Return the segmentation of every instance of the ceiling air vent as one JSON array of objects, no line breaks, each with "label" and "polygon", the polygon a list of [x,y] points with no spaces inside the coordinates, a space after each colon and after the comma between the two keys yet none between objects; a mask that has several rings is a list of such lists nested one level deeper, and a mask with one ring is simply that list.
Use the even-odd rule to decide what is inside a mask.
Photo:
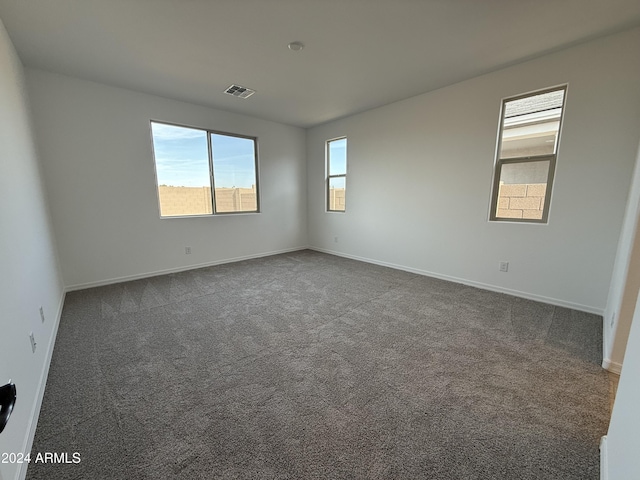
[{"label": "ceiling air vent", "polygon": [[233,96],[245,99],[249,97],[255,93],[255,90],[250,89],[242,86],[233,84],[225,90],[225,93]]}]

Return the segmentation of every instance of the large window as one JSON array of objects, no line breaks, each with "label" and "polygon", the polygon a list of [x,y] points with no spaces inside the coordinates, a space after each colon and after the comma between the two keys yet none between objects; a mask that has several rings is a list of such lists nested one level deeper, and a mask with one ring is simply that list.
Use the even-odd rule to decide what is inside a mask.
[{"label": "large window", "polygon": [[327,165],[327,210],[330,211],[344,212],[346,207],[346,185],[347,163],[347,138],[339,138],[327,141],[326,149]]},{"label": "large window", "polygon": [[161,217],[192,216],[259,211],[259,198],[257,186],[257,142],[255,138],[156,122],[151,122],[151,127],[160,213]]},{"label": "large window", "polygon": [[492,194],[490,220],[541,223],[547,222],[565,99],[566,95],[566,86],[556,88],[504,100],[502,109]]}]

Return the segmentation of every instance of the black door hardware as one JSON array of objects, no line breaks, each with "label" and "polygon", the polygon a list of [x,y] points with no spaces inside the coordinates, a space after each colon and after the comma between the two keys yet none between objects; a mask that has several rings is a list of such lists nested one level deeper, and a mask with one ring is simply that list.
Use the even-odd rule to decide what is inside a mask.
[{"label": "black door hardware", "polygon": [[0,433],[3,431],[8,421],[11,414],[16,401],[17,392],[15,384],[11,383],[9,383],[0,387]]}]

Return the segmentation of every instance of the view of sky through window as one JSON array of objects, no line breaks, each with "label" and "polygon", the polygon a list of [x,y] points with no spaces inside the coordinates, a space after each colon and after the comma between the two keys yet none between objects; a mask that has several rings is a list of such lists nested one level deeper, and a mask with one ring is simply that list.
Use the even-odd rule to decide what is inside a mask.
[{"label": "view of sky through window", "polygon": [[330,170],[329,175],[342,175],[346,174],[346,152],[347,138],[334,140],[329,143],[330,153],[329,151],[330,164],[329,166]]},{"label": "view of sky through window", "polygon": [[256,181],[254,153],[254,143],[253,139],[216,134],[211,134],[215,188],[227,187],[251,188]]},{"label": "view of sky through window", "polygon": [[209,186],[209,167],[206,131],[158,123],[152,122],[152,131],[158,184],[162,185],[196,187]]},{"label": "view of sky through window", "polygon": [[[160,185],[195,187],[210,186],[207,132],[202,130],[152,122],[152,131],[158,183]],[[216,187],[233,187],[250,188],[255,182],[254,140],[250,139],[225,135],[211,134],[214,169]]]}]

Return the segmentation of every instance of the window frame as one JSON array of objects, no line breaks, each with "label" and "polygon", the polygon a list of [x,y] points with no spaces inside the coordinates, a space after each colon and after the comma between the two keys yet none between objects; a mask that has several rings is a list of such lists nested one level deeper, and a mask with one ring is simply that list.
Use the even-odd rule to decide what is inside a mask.
[{"label": "window frame", "polygon": [[[257,214],[261,213],[260,204],[259,168],[258,145],[258,138],[259,137],[216,130],[177,123],[150,119],[149,126],[154,172],[158,205],[158,210],[160,219],[209,217],[231,215],[238,215]],[[162,212],[157,167],[153,129],[153,123],[183,128],[205,132],[206,136],[208,165],[209,171],[209,185],[211,192],[210,198],[212,213],[196,214],[168,215],[162,215]],[[253,141],[254,168],[255,174],[256,202],[256,210],[249,210],[226,212],[217,211],[217,206],[214,176],[214,163],[212,143],[212,135],[221,135],[230,137],[247,139]]]},{"label": "window frame", "polygon": [[[556,86],[534,91],[502,99],[494,166],[494,171],[489,214],[489,222],[503,222],[548,224],[549,213],[557,160],[560,147],[562,129],[567,100],[568,83]],[[504,158],[500,159],[504,130],[506,103],[555,91],[564,91],[554,152],[549,154]],[[503,165],[512,164],[522,164],[540,161],[549,161],[544,202],[541,219],[497,217],[497,208],[499,199],[500,181]]]},{"label": "window frame", "polygon": [[[325,189],[326,199],[326,211],[334,213],[346,213],[346,188],[348,168],[348,162],[347,153],[348,143],[347,136],[341,136],[326,140],[325,145],[325,156],[326,160],[325,164],[326,172],[326,185]],[[331,162],[330,145],[331,143],[340,140],[345,140],[345,173],[341,174],[331,175]],[[330,186],[332,178],[344,178],[345,186],[345,206],[344,210],[338,210],[329,208],[331,204],[330,193]]]}]

